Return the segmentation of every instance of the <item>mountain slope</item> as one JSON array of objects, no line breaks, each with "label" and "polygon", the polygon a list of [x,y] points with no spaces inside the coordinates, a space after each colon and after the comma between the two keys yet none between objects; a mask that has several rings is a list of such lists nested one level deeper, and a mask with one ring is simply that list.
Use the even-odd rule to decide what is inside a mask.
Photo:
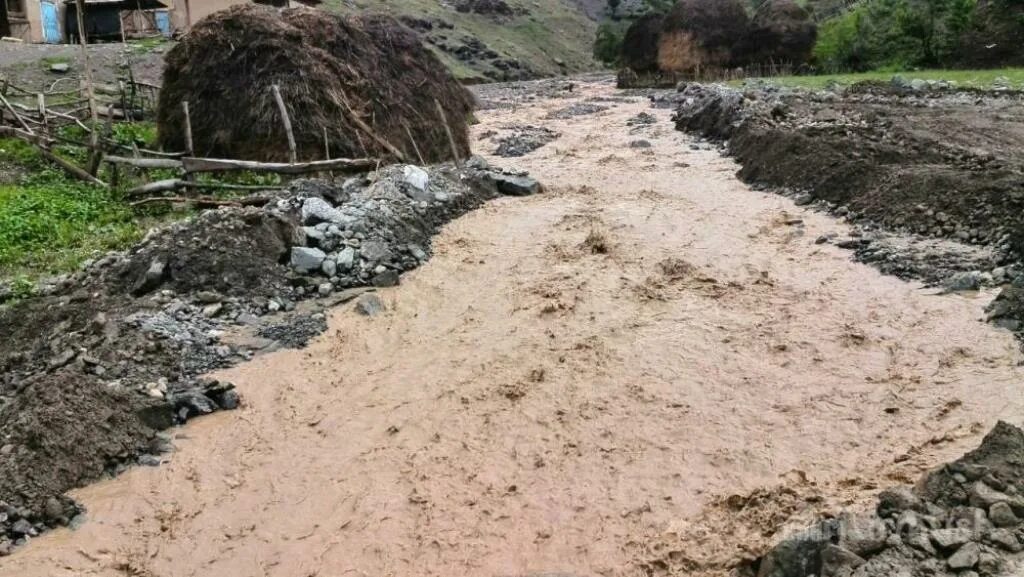
[{"label": "mountain slope", "polygon": [[394,14],[419,31],[459,78],[469,81],[494,81],[524,79],[572,73],[595,68],[591,53],[597,24],[586,12],[594,9],[599,0],[325,0],[322,8],[341,12],[376,11]]}]

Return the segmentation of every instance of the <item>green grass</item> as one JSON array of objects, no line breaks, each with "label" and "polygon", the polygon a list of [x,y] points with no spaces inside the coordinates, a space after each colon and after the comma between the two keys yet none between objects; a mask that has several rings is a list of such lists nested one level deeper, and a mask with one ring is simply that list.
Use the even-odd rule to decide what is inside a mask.
[{"label": "green grass", "polygon": [[[848,85],[867,80],[890,81],[892,77],[898,75],[908,80],[920,79],[954,81],[960,86],[971,87],[990,87],[997,78],[1004,77],[1015,87],[1024,88],[1024,68],[1005,68],[986,70],[934,70],[912,71],[876,71],[863,73],[811,76],[793,76],[766,78],[764,80],[784,86],[817,89],[823,88],[832,82]],[[745,81],[735,81],[736,86]]]}]

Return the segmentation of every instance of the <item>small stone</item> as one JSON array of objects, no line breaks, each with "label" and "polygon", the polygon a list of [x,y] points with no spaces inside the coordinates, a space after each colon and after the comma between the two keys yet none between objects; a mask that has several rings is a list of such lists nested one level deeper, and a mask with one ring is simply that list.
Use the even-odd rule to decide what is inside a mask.
[{"label": "small stone", "polygon": [[305,199],[301,211],[302,222],[307,225],[315,225],[322,222],[343,223],[347,220],[344,214],[339,211],[326,201],[320,198],[314,197]]},{"label": "small stone", "polygon": [[912,511],[921,512],[923,508],[921,500],[909,487],[894,487],[881,492],[878,497],[877,513],[884,518],[893,515],[897,515],[904,511]]},{"label": "small stone", "polygon": [[793,197],[793,202],[798,206],[805,206],[811,204],[814,200],[813,196],[807,193],[802,193]]},{"label": "small stone", "polygon": [[160,286],[164,278],[166,265],[161,260],[154,260],[150,265],[146,272],[136,281],[131,292],[136,296],[141,296],[153,291]]},{"label": "small stone", "polygon": [[320,269],[323,262],[326,258],[326,254],[322,251],[316,248],[300,247],[292,247],[291,252],[290,265],[299,272],[306,273]]},{"label": "small stone", "polygon": [[321,270],[325,276],[330,277],[328,278],[335,276],[337,272],[337,262],[329,258],[324,260],[321,266]]},{"label": "small stone", "polygon": [[218,293],[210,291],[200,291],[195,294],[195,300],[200,303],[205,304],[213,304],[221,302],[223,299]]},{"label": "small stone", "polygon": [[539,193],[541,188],[539,182],[532,178],[524,176],[513,176],[502,174],[494,174],[493,177],[497,185],[498,191],[505,195],[516,196],[527,196]]},{"label": "small stone", "polygon": [[362,243],[361,252],[361,256],[368,261],[375,262],[385,261],[391,258],[392,254],[388,246],[384,242],[376,241],[369,241]]},{"label": "small stone", "polygon": [[629,143],[629,147],[635,149],[647,149],[652,148],[652,143],[647,140],[640,139],[642,140],[635,140]]},{"label": "small stone", "polygon": [[20,519],[10,526],[10,533],[16,536],[35,536],[37,533],[31,523],[24,519]]},{"label": "small stone", "polygon": [[5,455],[9,455],[13,453],[16,447],[15,445],[7,443],[0,448],[0,454]]},{"label": "small stone", "polygon": [[318,286],[317,290],[319,295],[323,297],[330,295],[333,290],[333,285],[329,282],[323,283]]},{"label": "small stone", "polygon": [[46,519],[51,522],[59,522],[64,516],[64,507],[57,498],[51,497],[45,502],[44,512]]},{"label": "small stone", "polygon": [[943,549],[952,549],[969,542],[973,535],[973,530],[969,528],[959,527],[957,528],[938,529],[931,531],[930,537],[934,544]]},{"label": "small stone", "polygon": [[348,271],[352,269],[355,259],[355,249],[351,247],[347,247],[338,253],[336,265],[339,270]]},{"label": "small stone", "polygon": [[219,407],[223,410],[236,410],[240,405],[240,398],[238,394],[235,390],[228,390],[220,394],[216,400]]},{"label": "small stone", "polygon": [[973,543],[967,543],[959,548],[947,561],[950,568],[957,570],[971,569],[978,564],[981,552],[980,545]]},{"label": "small stone", "polygon": [[989,518],[996,527],[1010,527],[1015,526],[1020,523],[1020,519],[1015,514],[1012,508],[1006,501],[993,503],[989,509]]},{"label": "small stone", "polygon": [[844,570],[851,570],[863,565],[866,561],[861,557],[848,550],[832,544],[827,544],[821,553],[822,568],[821,575],[839,575]]},{"label": "small stone", "polygon": [[160,465],[160,459],[152,455],[146,454],[138,457],[137,461],[139,465],[143,466],[156,467]]},{"label": "small stone", "polygon": [[54,73],[59,74],[63,74],[67,73],[70,69],[69,63],[63,62],[57,62],[50,65],[49,70]]},{"label": "small stone", "polygon": [[989,551],[982,551],[979,557],[978,568],[983,575],[996,575],[1001,573],[1004,567],[1002,559],[995,554]]},{"label": "small stone", "polygon": [[1002,528],[990,531],[987,537],[988,541],[1001,549],[1014,553],[1020,552],[1024,547],[1013,531],[1009,529]]},{"label": "small stone", "polygon": [[945,290],[949,292],[970,291],[974,291],[979,289],[982,283],[982,279],[980,271],[969,271],[955,274],[943,283]]},{"label": "small stone", "polygon": [[214,304],[210,304],[203,308],[202,314],[208,318],[212,318],[216,316],[220,313],[223,308],[223,303],[216,303]]},{"label": "small stone", "polygon": [[355,308],[358,313],[370,317],[378,315],[386,310],[384,305],[376,294],[372,293],[365,293],[356,300]]},{"label": "small stone", "polygon": [[373,286],[380,288],[392,287],[398,285],[400,281],[400,277],[398,272],[393,270],[388,270],[384,272],[377,274],[373,277],[372,282]]},{"label": "small stone", "polygon": [[403,168],[403,181],[417,191],[424,192],[428,190],[430,178],[428,173],[419,166],[408,165]]}]

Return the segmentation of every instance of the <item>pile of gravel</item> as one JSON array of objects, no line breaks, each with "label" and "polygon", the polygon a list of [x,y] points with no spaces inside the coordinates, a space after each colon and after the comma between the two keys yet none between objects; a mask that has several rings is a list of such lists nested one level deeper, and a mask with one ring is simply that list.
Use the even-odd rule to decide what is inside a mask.
[{"label": "pile of gravel", "polygon": [[1001,421],[985,438],[980,447],[961,458],[924,476],[914,488],[898,487],[880,493],[875,513],[857,515],[845,514],[824,521],[783,541],[747,569],[758,577],[929,577],[987,577],[1024,575],[1024,431]]},{"label": "pile of gravel", "polygon": [[494,139],[498,146],[494,153],[496,156],[508,158],[522,157],[543,147],[559,138],[560,134],[553,130],[543,127],[528,125],[515,125],[509,127],[510,133],[504,136]]}]

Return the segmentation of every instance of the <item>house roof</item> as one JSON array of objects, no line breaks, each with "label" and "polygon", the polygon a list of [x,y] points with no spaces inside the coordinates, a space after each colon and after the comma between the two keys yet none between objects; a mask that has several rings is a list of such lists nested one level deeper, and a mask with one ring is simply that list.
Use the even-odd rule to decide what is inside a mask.
[{"label": "house roof", "polygon": [[[169,8],[167,2],[160,0],[83,0],[86,6],[103,5],[122,5],[126,9],[154,9]],[[76,0],[65,0],[65,4],[72,6],[76,6]]]}]

